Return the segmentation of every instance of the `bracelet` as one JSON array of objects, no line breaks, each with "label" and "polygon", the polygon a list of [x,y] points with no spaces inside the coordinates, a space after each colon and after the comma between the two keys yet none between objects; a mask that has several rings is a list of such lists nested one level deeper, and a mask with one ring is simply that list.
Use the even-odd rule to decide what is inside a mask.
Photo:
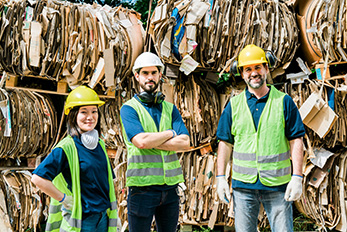
[{"label": "bracelet", "polygon": [[303,178],[303,176],[295,174],[291,175],[294,176],[295,176]]},{"label": "bracelet", "polygon": [[226,175],[218,175],[215,177],[221,177]]},{"label": "bracelet", "polygon": [[65,200],[66,194],[64,192],[64,195],[61,201],[58,202],[61,203]]},{"label": "bracelet", "polygon": [[172,139],[173,138],[177,136],[177,133],[172,129],[167,129],[173,133]]}]

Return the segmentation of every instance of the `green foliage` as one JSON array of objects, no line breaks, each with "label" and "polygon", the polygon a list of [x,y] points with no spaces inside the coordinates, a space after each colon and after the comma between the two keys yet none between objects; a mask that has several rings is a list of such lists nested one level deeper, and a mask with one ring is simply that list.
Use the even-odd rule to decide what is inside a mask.
[{"label": "green foliage", "polygon": [[116,7],[122,5],[122,7],[131,9],[135,6],[134,5],[133,3],[129,1],[119,0],[105,0],[105,4],[110,5],[108,6]]},{"label": "green foliage", "polygon": [[229,81],[230,77],[230,73],[223,73],[219,78],[217,82],[217,86],[219,84],[222,84]]},{"label": "green foliage", "polygon": [[193,231],[196,232],[211,232],[211,229],[209,228],[205,228],[201,226],[200,225],[200,229],[196,230]]},{"label": "green foliage", "polygon": [[316,231],[316,227],[312,220],[306,217],[302,214],[300,213],[296,218],[295,217],[293,221],[294,227],[294,231]]},{"label": "green foliage", "polygon": [[225,87],[229,86],[233,83],[230,82],[232,81],[231,74],[229,73],[223,73],[218,79],[217,84],[216,82],[218,91],[220,91],[222,94],[224,91]]},{"label": "green foliage", "polygon": [[[93,2],[95,2],[101,5],[105,5],[106,4],[112,7],[116,7],[121,5],[121,6],[129,9],[133,9],[137,12],[141,14],[141,20],[143,23],[145,28],[147,24],[149,9],[150,0],[69,0],[70,2],[77,3],[84,3],[93,4]],[[157,0],[153,0],[152,2],[151,13],[152,14],[157,4]],[[1,11],[0,14],[1,16]]]},{"label": "green foliage", "polygon": [[270,227],[262,227],[258,229],[260,230],[258,231],[263,232],[271,232],[271,231]]},{"label": "green foliage", "polygon": [[[150,0],[137,0],[135,4],[134,5],[133,9],[136,11],[141,14],[141,20],[144,24],[144,28],[146,27],[147,23],[149,8]],[[152,2],[151,13],[152,14],[157,4],[157,0],[153,0]]]}]

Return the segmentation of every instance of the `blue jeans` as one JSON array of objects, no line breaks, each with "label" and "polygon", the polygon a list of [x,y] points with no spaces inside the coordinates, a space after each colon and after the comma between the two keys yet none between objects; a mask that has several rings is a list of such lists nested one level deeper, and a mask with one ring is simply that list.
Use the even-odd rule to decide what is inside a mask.
[{"label": "blue jeans", "polygon": [[82,222],[82,227],[81,232],[107,232],[108,230],[108,217],[106,211],[105,211],[101,213],[85,214],[83,215]]},{"label": "blue jeans", "polygon": [[262,203],[268,217],[272,232],[293,232],[293,219],[292,202],[288,202],[284,200],[284,192],[262,190],[244,189],[238,189],[233,189],[233,195],[235,218],[235,228],[236,232],[256,232],[257,230],[258,218],[260,203]]},{"label": "blue jeans", "polygon": [[177,194],[177,187],[166,191],[155,191],[147,187],[129,187],[129,192],[127,201],[128,215],[129,228],[129,232],[148,232],[150,231],[153,218],[155,216],[156,226],[157,232],[176,232],[178,222],[179,210],[179,197]]}]

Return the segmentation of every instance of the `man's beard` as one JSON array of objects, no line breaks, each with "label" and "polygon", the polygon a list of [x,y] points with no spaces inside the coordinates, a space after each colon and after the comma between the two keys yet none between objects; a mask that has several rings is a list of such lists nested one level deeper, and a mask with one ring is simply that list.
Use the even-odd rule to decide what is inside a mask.
[{"label": "man's beard", "polygon": [[[259,75],[252,77],[247,80],[247,84],[252,88],[254,89],[258,89],[263,85],[265,81],[265,76],[263,79],[263,76]],[[260,78],[260,82],[256,83],[255,84],[251,83],[251,81],[258,78],[258,77]]]},{"label": "man's beard", "polygon": [[[150,81],[146,82],[144,84],[140,84],[140,86],[145,92],[149,93],[153,93],[158,87],[158,83],[156,83],[153,81]],[[149,83],[153,83],[155,85],[146,86],[148,85],[145,85]]]}]

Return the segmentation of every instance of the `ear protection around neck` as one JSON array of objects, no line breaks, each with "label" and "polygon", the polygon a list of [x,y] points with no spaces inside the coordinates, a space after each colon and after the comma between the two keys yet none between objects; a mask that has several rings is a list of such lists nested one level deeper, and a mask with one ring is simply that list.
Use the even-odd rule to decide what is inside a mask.
[{"label": "ear protection around neck", "polygon": [[141,102],[146,103],[150,103],[159,104],[163,102],[165,98],[165,96],[162,92],[158,91],[154,93],[149,93],[145,91],[143,91],[137,95],[141,101]]},{"label": "ear protection around neck", "polygon": [[[267,64],[269,68],[273,68],[275,66],[277,59],[273,52],[269,50],[266,50],[265,57],[266,55]],[[238,65],[238,61],[236,60],[232,62],[231,68],[231,72],[232,72],[234,76],[240,76],[240,71]]]}]

